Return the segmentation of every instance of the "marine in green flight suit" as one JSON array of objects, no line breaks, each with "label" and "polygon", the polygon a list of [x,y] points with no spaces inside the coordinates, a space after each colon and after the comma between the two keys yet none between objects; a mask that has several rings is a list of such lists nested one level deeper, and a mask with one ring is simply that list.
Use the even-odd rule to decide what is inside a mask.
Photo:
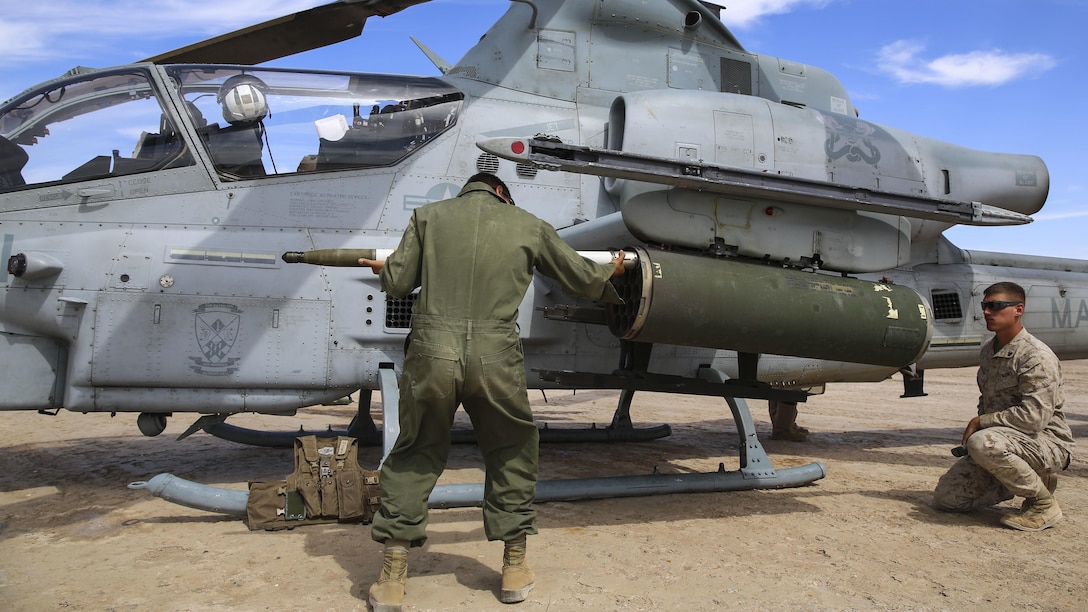
[{"label": "marine in green flight suit", "polygon": [[[514,206],[507,187],[496,176],[485,173],[472,176],[457,197],[416,208],[399,245],[384,263],[359,260],[380,275],[382,290],[397,298],[421,287],[413,308],[412,327],[400,381],[400,435],[381,469],[382,507],[370,528],[373,540],[386,543],[396,549],[422,545],[426,538],[428,498],[447,461],[455,412],[462,404],[470,418],[486,465],[483,518],[487,539],[520,545],[520,561],[524,560],[524,535],[538,533],[533,503],[538,473],[538,431],[528,402],[522,348],[516,325],[517,312],[535,270],[557,280],[570,295],[614,303],[622,303],[608,279],[622,273],[622,253],[610,264],[598,264],[579,256],[546,222]],[[507,589],[505,557],[502,601],[522,601],[532,587],[531,571],[526,583]],[[395,592],[403,577],[386,577],[386,571],[376,585]],[[382,609],[398,609],[399,599],[379,589],[376,608],[385,599],[398,602]]]}]

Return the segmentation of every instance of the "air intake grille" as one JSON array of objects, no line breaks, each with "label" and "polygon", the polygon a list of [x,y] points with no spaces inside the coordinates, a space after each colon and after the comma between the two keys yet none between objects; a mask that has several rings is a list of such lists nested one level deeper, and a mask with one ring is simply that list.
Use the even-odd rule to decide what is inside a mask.
[{"label": "air intake grille", "polygon": [[531,164],[525,163],[517,163],[515,170],[518,177],[524,179],[534,179],[537,175],[537,168]]},{"label": "air intake grille", "polygon": [[497,174],[499,167],[499,157],[489,153],[484,153],[477,159],[476,166],[478,172],[487,172],[493,174]]},{"label": "air intake grille", "polygon": [[385,327],[389,329],[407,329],[411,328],[412,308],[416,300],[417,294],[413,293],[404,298],[394,298],[386,295],[385,320]]},{"label": "air intake grille", "polygon": [[942,290],[933,290],[931,293],[931,301],[935,318],[939,320],[952,319],[961,319],[963,316],[959,295],[956,291]]},{"label": "air intake grille", "polygon": [[748,95],[752,95],[752,69],[750,64],[746,62],[729,58],[721,58],[721,91],[727,93],[732,93]]}]

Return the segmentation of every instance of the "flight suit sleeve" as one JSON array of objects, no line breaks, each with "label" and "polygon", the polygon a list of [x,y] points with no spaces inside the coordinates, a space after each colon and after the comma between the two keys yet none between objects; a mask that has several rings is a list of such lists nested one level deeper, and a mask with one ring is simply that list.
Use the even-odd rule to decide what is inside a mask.
[{"label": "flight suit sleeve", "polygon": [[562,240],[551,226],[541,221],[541,246],[536,255],[534,266],[543,274],[558,281],[567,293],[576,297],[582,297],[613,304],[623,304],[622,300],[609,280],[614,270],[612,264],[599,264],[582,257],[571,247]]},{"label": "flight suit sleeve", "polygon": [[1060,376],[1056,359],[1048,359],[1038,351],[1018,359],[1014,365],[1016,380],[1015,397],[1010,398],[1010,405],[1005,409],[980,416],[980,426],[984,428],[996,426],[1009,427],[1030,435],[1038,434],[1044,430],[1053,418],[1057,401]]},{"label": "flight suit sleeve", "polygon": [[387,259],[380,273],[380,281],[382,290],[396,298],[403,298],[422,284],[422,241],[418,230],[417,217],[413,214],[397,248]]}]

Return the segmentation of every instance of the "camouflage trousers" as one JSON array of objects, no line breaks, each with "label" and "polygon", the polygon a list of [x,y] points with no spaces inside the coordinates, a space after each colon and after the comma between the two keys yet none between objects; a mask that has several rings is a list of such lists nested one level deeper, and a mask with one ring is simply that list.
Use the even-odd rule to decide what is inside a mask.
[{"label": "camouflage trousers", "polygon": [[390,539],[409,540],[415,547],[425,542],[428,517],[427,500],[446,464],[450,449],[452,424],[458,407],[463,405],[471,421],[485,464],[483,515],[485,536],[490,540],[510,540],[521,534],[537,534],[536,515],[533,505],[538,475],[538,433],[527,397],[523,354],[519,336],[512,323],[450,319],[416,314],[400,380],[399,413],[400,435],[381,469],[382,505],[371,526],[371,538],[380,543]]},{"label": "camouflage trousers", "polygon": [[963,512],[994,505],[1017,496],[1034,498],[1045,486],[1040,475],[1062,471],[1069,463],[1069,454],[1059,446],[1007,427],[992,427],[979,430],[970,437],[966,444],[968,455],[958,460],[939,480],[933,494],[934,507],[944,511]]}]

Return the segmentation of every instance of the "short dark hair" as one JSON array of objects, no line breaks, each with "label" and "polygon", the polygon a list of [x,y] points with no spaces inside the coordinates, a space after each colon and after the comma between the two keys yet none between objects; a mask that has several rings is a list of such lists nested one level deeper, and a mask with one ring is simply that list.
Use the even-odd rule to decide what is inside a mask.
[{"label": "short dark hair", "polygon": [[1005,295],[1016,301],[1024,302],[1026,298],[1025,290],[1018,284],[1011,282],[999,282],[991,285],[984,290],[984,297],[1000,293]]},{"label": "short dark hair", "polygon": [[504,193],[507,199],[509,199],[511,204],[513,204],[513,198],[509,188],[501,179],[492,173],[484,172],[480,172],[470,177],[466,183],[478,182],[482,182],[493,188],[502,187]]}]

